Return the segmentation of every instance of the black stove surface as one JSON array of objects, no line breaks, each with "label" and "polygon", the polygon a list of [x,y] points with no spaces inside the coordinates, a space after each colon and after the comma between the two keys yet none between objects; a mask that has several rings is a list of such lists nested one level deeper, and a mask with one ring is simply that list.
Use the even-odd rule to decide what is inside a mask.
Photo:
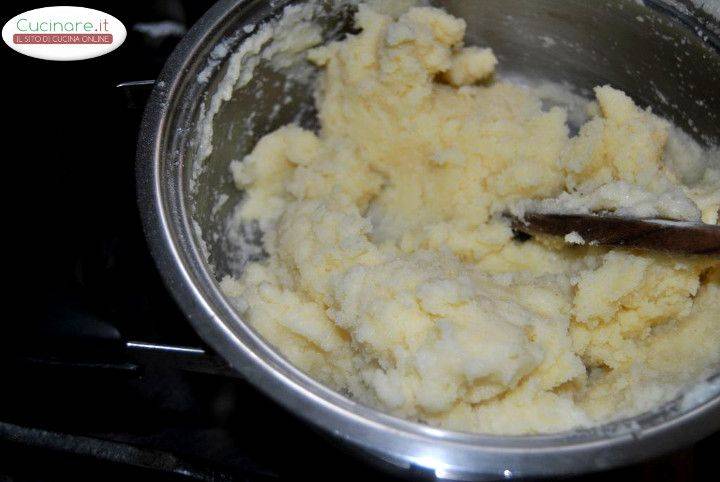
[{"label": "black stove surface", "polygon": [[[295,480],[299,479],[388,480],[392,477],[295,418],[242,380],[226,376],[188,372],[170,366],[139,364],[125,358],[118,341],[131,340],[205,348],[167,293],[146,247],[135,202],[134,177],[135,142],[143,105],[143,90],[115,88],[120,82],[155,78],[184,29],[192,25],[212,3],[207,1],[156,0],[145,2],[83,2],[83,6],[100,9],[120,18],[129,30],[124,46],[104,57],[78,62],[53,62],[31,59],[2,46],[3,103],[7,129],[4,137],[6,238],[10,243],[5,264],[10,266],[1,354],[0,423],[0,481],[111,480]],[[654,461],[602,474],[587,476],[583,480],[619,479],[680,481],[709,479],[720,440],[717,434],[689,448]],[[3,6],[3,22],[24,10],[45,6],[41,3]],[[165,36],[153,22],[168,21]],[[418,471],[412,478],[428,478]]]}]

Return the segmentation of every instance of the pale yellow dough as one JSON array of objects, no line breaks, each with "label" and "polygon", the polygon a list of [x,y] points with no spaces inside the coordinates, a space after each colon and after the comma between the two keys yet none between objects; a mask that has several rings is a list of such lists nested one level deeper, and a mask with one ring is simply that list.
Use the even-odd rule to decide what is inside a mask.
[{"label": "pale yellow dough", "polygon": [[655,208],[716,222],[720,181],[710,172],[702,189],[682,186],[664,159],[670,124],[635,105],[627,95],[608,86],[596,88],[596,113],[582,128],[578,136],[570,138],[563,108],[545,110],[534,91],[492,78],[496,59],[489,49],[462,46],[466,23],[435,8],[412,8],[397,19],[361,6],[356,19],[362,33],[312,50],[308,58],[324,70],[316,93],[321,127],[318,135],[291,125],[265,136],[245,159],[232,165],[235,182],[247,193],[240,212],[244,220],[261,222],[268,259],[249,264],[241,278],[224,278],[222,288],[243,312],[244,318],[298,367],[355,399],[394,414],[454,430],[507,434],[551,432],[592,425],[651,409],[697,379],[720,360],[720,262],[709,257],[686,258],[564,244],[562,239],[514,240],[509,224],[497,215],[523,202],[594,192],[604,186],[622,182],[656,200]]}]

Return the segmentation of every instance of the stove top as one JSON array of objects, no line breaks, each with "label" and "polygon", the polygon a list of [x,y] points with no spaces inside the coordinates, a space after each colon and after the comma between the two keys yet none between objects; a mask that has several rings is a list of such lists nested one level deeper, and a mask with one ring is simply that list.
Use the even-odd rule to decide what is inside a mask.
[{"label": "stove top", "polygon": [[[222,365],[202,354],[210,351],[195,334],[163,286],[145,244],[135,199],[134,162],[136,137],[143,106],[144,88],[117,88],[121,82],[154,79],[182,34],[212,3],[208,1],[155,0],[138,5],[130,2],[87,2],[83,5],[109,12],[128,26],[128,38],[121,48],[103,57],[79,62],[49,62],[27,58],[3,47],[4,106],[9,130],[5,142],[6,231],[11,244],[6,261],[14,276],[6,296],[5,333],[0,337],[3,387],[0,391],[0,481],[109,480],[294,480],[298,479],[393,480],[391,476],[295,418],[240,379],[223,374]],[[698,480],[710,477],[720,435],[715,435],[689,448],[654,461],[608,473],[586,476],[583,480],[604,480],[607,476],[630,480]],[[191,347],[203,365],[186,371],[181,364],[146,363],[148,357],[128,357],[128,340],[141,341],[140,349],[154,344]],[[4,4],[4,17],[9,18],[31,6]],[[415,473],[416,478],[429,478],[428,474]]]}]

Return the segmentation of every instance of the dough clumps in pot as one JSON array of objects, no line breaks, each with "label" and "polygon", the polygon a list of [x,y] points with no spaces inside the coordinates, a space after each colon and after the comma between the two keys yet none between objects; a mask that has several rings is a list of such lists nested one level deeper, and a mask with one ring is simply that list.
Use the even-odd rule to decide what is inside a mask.
[{"label": "dough clumps in pot", "polygon": [[[720,359],[720,262],[706,257],[684,258],[563,243],[561,239],[537,237],[521,243],[499,213],[545,200],[581,205],[580,197],[590,196],[590,207],[631,212],[621,201],[636,196],[644,211],[715,222],[719,201],[707,193],[720,190],[720,181],[705,189],[683,186],[665,158],[671,126],[611,86],[597,87],[594,114],[575,137],[570,137],[564,108],[543,109],[540,97],[532,90],[493,78],[496,58],[489,49],[464,46],[465,22],[433,7],[415,7],[395,19],[361,4],[355,20],[362,32],[310,51],[309,59],[323,70],[316,93],[321,128],[318,134],[290,125],[265,136],[245,159],[231,164],[236,185],[247,192],[239,214],[263,227],[267,259],[249,264],[239,278],[225,277],[221,286],[251,325],[293,363],[320,380],[362,402],[394,414],[448,429],[505,434],[552,432],[596,424],[647,410],[670,398]],[[706,172],[697,178],[719,179]]]}]

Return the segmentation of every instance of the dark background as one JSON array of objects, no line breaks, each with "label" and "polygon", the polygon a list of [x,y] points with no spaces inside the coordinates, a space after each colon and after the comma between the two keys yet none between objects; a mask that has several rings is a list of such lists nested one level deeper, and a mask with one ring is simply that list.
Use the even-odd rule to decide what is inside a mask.
[{"label": "dark background", "polygon": [[[166,292],[145,246],[134,192],[134,150],[146,89],[122,89],[115,87],[120,82],[155,78],[179,37],[150,38],[132,29],[136,23],[171,20],[190,26],[212,2],[159,0],[145,2],[83,2],[74,4],[100,9],[120,19],[128,29],[128,39],[119,49],[103,57],[77,62],[51,62],[24,57],[1,44],[4,125],[2,139],[5,252],[5,311],[0,338],[0,481],[111,480],[284,480],[310,479],[372,480],[390,479],[360,457],[349,455],[241,381],[227,377],[189,373],[166,366],[140,365],[126,361],[120,341],[135,340],[203,346]],[[583,480],[704,480],[713,477],[720,437],[716,435],[691,447],[652,462],[589,477]],[[1,24],[22,11],[47,5],[43,2],[25,2],[0,6]],[[424,478],[426,474],[415,472],[413,478]]]}]

